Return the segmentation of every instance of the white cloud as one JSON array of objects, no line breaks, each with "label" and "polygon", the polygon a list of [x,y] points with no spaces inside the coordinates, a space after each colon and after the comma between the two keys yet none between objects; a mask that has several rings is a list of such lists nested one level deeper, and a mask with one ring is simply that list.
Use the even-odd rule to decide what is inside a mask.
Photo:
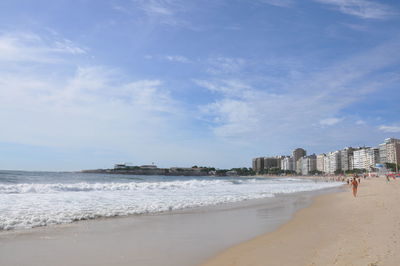
[{"label": "white cloud", "polygon": [[341,121],[343,120],[340,118],[325,118],[327,119],[323,119],[318,122],[322,125],[324,125],[331,126],[336,124],[340,122]]},{"label": "white cloud", "polygon": [[45,39],[36,34],[28,32],[12,32],[0,34],[0,61],[7,62],[35,62],[42,63],[59,62],[61,57],[65,54],[83,54],[87,52],[84,48],[80,47],[70,40],[66,39],[55,38]]},{"label": "white cloud", "polygon": [[[144,12],[144,13],[151,22],[170,26],[190,28],[192,27],[188,21],[183,18],[182,14],[188,12],[190,4],[189,2],[181,0],[133,0],[133,8],[138,9]],[[125,13],[132,8],[126,7],[117,6],[115,9]]]},{"label": "white cloud", "polygon": [[[139,149],[146,149],[146,145],[156,145],[174,135],[181,121],[185,119],[177,101],[175,101],[162,81],[156,79],[148,80],[132,80],[117,69],[104,66],[92,65],[79,66],[76,62],[66,60],[72,54],[78,57],[84,56],[86,52],[70,41],[60,38],[56,40],[33,34],[11,33],[0,35],[0,113],[0,121],[7,121],[7,126],[0,131],[0,141],[32,145],[75,147],[98,147],[128,151],[135,147]],[[32,61],[36,64],[26,64]]]},{"label": "white cloud", "polygon": [[236,97],[241,98],[253,92],[253,89],[247,84],[239,80],[234,80],[225,79],[216,81],[198,80],[194,80],[194,81],[198,86],[206,88],[210,91],[215,93],[219,93],[225,96],[228,96],[234,98]]},{"label": "white cloud", "polygon": [[367,19],[385,19],[390,17],[394,15],[393,9],[390,7],[380,3],[372,1],[366,0],[313,0],[315,1],[324,4],[330,5],[335,7],[339,11],[345,14],[352,15],[360,18]]},{"label": "white cloud", "polygon": [[260,2],[268,4],[275,6],[282,7],[290,7],[294,5],[294,1],[292,0],[260,0]]},{"label": "white cloud", "polygon": [[[356,131],[363,128],[353,126],[357,120],[350,117],[344,119],[339,116],[344,109],[350,109],[352,105],[363,99],[367,95],[386,87],[387,78],[381,70],[400,62],[400,58],[393,55],[395,50],[400,53],[399,43],[393,42],[372,49],[345,59],[312,74],[299,75],[294,82],[289,82],[278,88],[265,88],[264,84],[246,77],[242,79],[225,79],[223,73],[219,75],[221,79],[195,80],[198,85],[218,95],[213,102],[200,107],[202,118],[209,122],[215,134],[220,137],[226,138],[234,143],[249,140],[270,145],[271,149],[279,149],[282,140],[286,146],[292,143],[314,145],[328,141],[340,146],[339,141],[356,139]],[[343,143],[348,146],[352,142]],[[370,76],[374,76],[371,82]]]},{"label": "white cloud", "polygon": [[400,133],[400,126],[390,125],[392,126],[382,125],[380,127],[379,125],[379,130],[384,131],[382,132],[393,133]]},{"label": "white cloud", "polygon": [[236,73],[243,69],[243,68],[246,64],[246,60],[245,60],[241,58],[235,58],[219,56],[217,57],[213,57],[208,59],[207,61],[208,65],[207,72],[213,74],[217,75],[222,74],[229,74]]},{"label": "white cloud", "polygon": [[85,54],[86,52],[87,51],[83,48],[78,46],[70,40],[66,39],[61,40],[55,41],[55,46],[54,51],[65,52],[65,53],[76,54]]},{"label": "white cloud", "polygon": [[191,61],[187,58],[183,56],[177,55],[166,55],[164,58],[169,61],[173,62],[188,63]]},{"label": "white cloud", "polygon": [[366,122],[363,120],[357,120],[356,123],[356,125],[366,125]]}]

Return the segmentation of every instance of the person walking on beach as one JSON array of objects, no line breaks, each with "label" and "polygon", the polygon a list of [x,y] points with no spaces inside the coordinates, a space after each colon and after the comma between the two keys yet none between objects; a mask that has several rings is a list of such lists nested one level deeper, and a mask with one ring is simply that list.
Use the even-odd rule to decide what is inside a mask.
[{"label": "person walking on beach", "polygon": [[353,196],[356,197],[357,191],[358,183],[356,178],[353,178],[351,184],[353,192]]}]

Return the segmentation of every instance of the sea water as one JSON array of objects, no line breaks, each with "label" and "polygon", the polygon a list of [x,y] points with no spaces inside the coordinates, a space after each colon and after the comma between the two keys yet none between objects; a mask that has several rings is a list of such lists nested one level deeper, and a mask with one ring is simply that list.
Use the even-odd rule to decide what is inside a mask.
[{"label": "sea water", "polygon": [[339,186],[343,183],[336,182],[316,182],[311,180],[290,178],[261,178],[225,177],[221,178],[207,177],[148,176],[75,173],[4,171],[0,171],[0,230],[22,229],[57,224],[70,223],[75,221],[107,217],[166,212],[175,210],[236,202],[247,200],[274,197],[279,194],[310,191]]}]

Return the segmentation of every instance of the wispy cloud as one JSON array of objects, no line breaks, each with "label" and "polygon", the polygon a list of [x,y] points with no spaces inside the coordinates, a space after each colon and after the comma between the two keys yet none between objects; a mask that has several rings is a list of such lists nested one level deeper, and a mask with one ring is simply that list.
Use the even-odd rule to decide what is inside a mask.
[{"label": "wispy cloud", "polygon": [[7,33],[0,34],[0,61],[18,62],[21,61],[47,62],[48,63],[52,61],[57,62],[63,54],[86,54],[86,49],[77,45],[71,40],[59,38],[43,38],[36,34],[28,32],[9,32]]},{"label": "wispy cloud", "polygon": [[[0,37],[0,103],[2,107],[0,111],[0,120],[8,122],[8,127],[1,130],[0,135],[0,141],[33,145],[83,147],[95,147],[99,144],[106,149],[112,149],[116,148],[127,151],[127,144],[143,148],[152,141],[166,139],[172,134],[165,134],[165,130],[173,132],[178,120],[182,119],[179,103],[175,101],[161,80],[153,79],[132,80],[119,69],[105,66],[86,64],[82,66],[75,62],[69,62],[63,59],[73,54],[82,57],[82,50],[68,41],[62,45],[56,42],[45,42],[45,37],[33,34],[8,34]],[[9,67],[9,61],[13,61],[13,67]],[[52,58],[60,59],[56,64]],[[35,65],[25,64],[34,61]]]},{"label": "wispy cloud", "polygon": [[262,3],[265,3],[271,5],[279,7],[292,7],[294,5],[294,1],[292,0],[258,0]]},{"label": "wispy cloud", "polygon": [[216,57],[212,57],[207,60],[208,68],[207,67],[207,72],[213,74],[230,74],[239,72],[245,66],[246,62],[246,60],[242,58],[236,58],[230,57],[218,56]]},{"label": "wispy cloud", "polygon": [[[170,26],[188,28],[194,27],[181,15],[187,13],[190,9],[190,5],[187,1],[177,0],[133,0],[133,7],[140,10],[144,12],[144,13],[151,22]],[[118,10],[122,10],[125,14],[130,7],[124,7],[118,6],[114,9]]]},{"label": "wispy cloud", "polygon": [[336,124],[340,122],[341,120],[342,122],[342,118],[325,118],[327,119],[323,119],[318,122],[322,125],[331,126]]},{"label": "wispy cloud", "polygon": [[386,19],[393,16],[395,13],[392,8],[384,4],[375,1],[365,0],[313,0],[315,1],[324,4],[332,6],[339,11],[345,14],[354,16],[365,19]]},{"label": "wispy cloud", "polygon": [[186,57],[178,55],[167,55],[163,57],[165,58],[165,59],[172,62],[188,63],[191,61]]},{"label": "wispy cloud", "polygon": [[384,131],[382,132],[393,133],[400,133],[400,126],[393,125],[387,126],[389,125],[381,125],[380,127],[379,125],[379,130]]},{"label": "wispy cloud", "polygon": [[[299,145],[315,145],[323,135],[332,143],[352,139],[356,141],[354,133],[362,127],[353,127],[359,117],[344,119],[342,109],[349,108],[369,94],[380,90],[385,87],[387,77],[379,71],[400,62],[400,58],[393,55],[393,51],[399,51],[400,47],[395,41],[350,57],[311,75],[302,75],[293,83],[288,83],[273,93],[269,90],[262,89],[264,84],[256,83],[252,84],[252,80],[228,79],[195,80],[196,84],[218,95],[212,103],[200,107],[200,112],[211,125],[216,136],[233,141],[244,141],[248,139],[259,140],[265,139],[272,148],[279,149],[279,145],[274,145],[284,139],[289,142],[292,140]],[[373,81],[368,77],[373,76]]]}]

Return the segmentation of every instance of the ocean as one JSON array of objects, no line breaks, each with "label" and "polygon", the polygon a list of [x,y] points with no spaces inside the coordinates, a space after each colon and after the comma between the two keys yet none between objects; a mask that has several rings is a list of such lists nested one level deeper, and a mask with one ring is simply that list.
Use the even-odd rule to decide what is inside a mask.
[{"label": "ocean", "polygon": [[98,174],[77,173],[69,172],[36,172],[14,171],[0,171],[0,230],[10,230],[27,229],[35,227],[70,223],[81,220],[120,216],[163,213],[177,210],[230,203],[263,198],[272,198],[280,194],[284,194],[317,190],[341,186],[341,182],[318,182],[304,179],[286,178],[223,177],[219,178],[205,177],[159,176],[145,176]]}]

